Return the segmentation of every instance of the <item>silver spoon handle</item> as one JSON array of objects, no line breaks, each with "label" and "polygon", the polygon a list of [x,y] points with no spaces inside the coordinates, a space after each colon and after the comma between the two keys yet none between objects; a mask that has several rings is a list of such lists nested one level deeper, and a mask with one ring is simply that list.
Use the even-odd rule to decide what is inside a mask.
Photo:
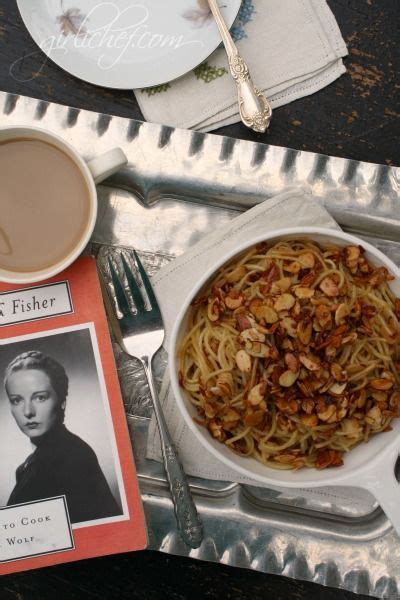
[{"label": "silver spoon handle", "polygon": [[268,128],[272,114],[272,109],[270,104],[260,89],[255,86],[251,78],[247,64],[239,54],[237,47],[234,43],[220,11],[216,0],[208,0],[209,5],[219,30],[228,58],[230,70],[232,76],[236,82],[238,94],[239,110],[242,122],[248,127],[257,132],[263,132]]},{"label": "silver spoon handle", "polygon": [[153,378],[151,366],[151,360],[147,357],[142,357],[141,361],[145,371],[153,403],[155,414],[160,435],[163,458],[164,465],[169,485],[177,523],[180,534],[185,543],[193,548],[198,548],[202,541],[203,534],[202,525],[194,502],[191,494],[189,485],[181,464],[176,450],[170,436]]}]

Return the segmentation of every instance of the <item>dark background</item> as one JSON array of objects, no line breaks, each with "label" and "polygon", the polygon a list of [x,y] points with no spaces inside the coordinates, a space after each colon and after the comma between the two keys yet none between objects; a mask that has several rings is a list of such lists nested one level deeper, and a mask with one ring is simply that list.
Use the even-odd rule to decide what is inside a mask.
[{"label": "dark background", "polygon": [[[214,132],[234,137],[383,164],[400,165],[399,122],[399,82],[395,75],[399,72],[399,28],[400,6],[398,0],[328,0],[348,46],[349,54],[345,61],[348,72],[324,90],[275,110],[270,130],[264,134],[253,133],[239,123]],[[356,597],[350,593],[276,576],[147,551],[139,553],[96,559],[3,577],[0,583],[0,600],[52,599],[56,598],[143,598],[147,600],[163,598],[253,599],[257,598],[324,600],[345,600]],[[50,62],[38,73],[42,61],[19,16],[15,0],[0,0],[0,90],[20,94],[82,108],[137,119],[143,119],[132,92],[107,90],[77,80]],[[10,66],[21,57],[17,67],[10,75]]]}]

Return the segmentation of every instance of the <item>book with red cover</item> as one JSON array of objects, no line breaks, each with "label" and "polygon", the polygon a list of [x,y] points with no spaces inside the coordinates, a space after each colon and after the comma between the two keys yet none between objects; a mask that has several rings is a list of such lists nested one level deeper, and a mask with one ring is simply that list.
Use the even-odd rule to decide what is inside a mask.
[{"label": "book with red cover", "polygon": [[60,275],[34,285],[0,285],[0,575],[97,556],[142,549],[147,545],[146,529],[130,441],[95,261],[92,257],[82,257]]}]

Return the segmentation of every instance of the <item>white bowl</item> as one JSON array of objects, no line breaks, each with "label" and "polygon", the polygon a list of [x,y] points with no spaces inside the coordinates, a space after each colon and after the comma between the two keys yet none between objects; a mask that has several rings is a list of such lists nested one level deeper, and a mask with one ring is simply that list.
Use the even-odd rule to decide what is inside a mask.
[{"label": "white bowl", "polygon": [[299,227],[278,230],[273,233],[248,239],[233,250],[219,258],[211,269],[202,275],[182,306],[176,319],[172,332],[169,352],[171,384],[179,408],[188,426],[198,441],[217,459],[233,470],[263,484],[267,484],[290,487],[310,487],[336,485],[346,485],[366,488],[375,495],[399,532],[400,532],[400,490],[394,475],[394,465],[399,453],[400,443],[400,419],[395,419],[392,424],[392,431],[373,436],[367,444],[361,444],[344,456],[344,466],[322,470],[305,468],[297,471],[276,470],[266,466],[255,459],[237,455],[227,447],[214,439],[206,428],[197,424],[192,418],[198,414],[195,408],[189,401],[186,392],[179,386],[178,375],[177,351],[186,328],[191,302],[214,275],[220,267],[253,245],[263,242],[275,243],[284,238],[295,237],[309,238],[322,244],[334,244],[339,246],[360,245],[365,249],[365,256],[376,266],[385,266],[396,279],[389,284],[395,294],[400,297],[400,270],[388,257],[371,245],[356,237],[340,231],[311,227]]}]

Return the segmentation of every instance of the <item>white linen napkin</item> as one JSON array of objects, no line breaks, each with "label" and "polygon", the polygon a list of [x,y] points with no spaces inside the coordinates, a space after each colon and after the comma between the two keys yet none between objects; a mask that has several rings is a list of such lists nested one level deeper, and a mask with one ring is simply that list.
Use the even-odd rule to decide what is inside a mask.
[{"label": "white linen napkin", "polygon": [[[177,311],[201,274],[215,263],[219,257],[235,247],[245,239],[286,227],[295,226],[312,226],[339,229],[337,224],[325,209],[314,201],[310,195],[296,188],[278,195],[245,212],[217,231],[206,236],[188,251],[165,266],[151,279],[162,310],[166,332],[164,346],[168,347],[170,335],[176,316]],[[184,420],[174,399],[167,371],[163,381],[160,396],[166,420],[186,473],[202,478],[242,483],[259,487],[265,487],[282,492],[286,490],[277,486],[263,485],[230,469],[211,454],[196,440]],[[329,502],[349,501],[353,507],[368,512],[373,502],[368,492],[354,488],[324,488],[301,490],[301,497],[313,498],[317,497]],[[161,445],[155,417],[152,416],[149,428],[147,451],[147,458],[162,461]]]},{"label": "white linen napkin", "polygon": [[[347,54],[347,49],[335,19],[325,0],[243,0],[238,16],[231,31],[240,52],[249,67],[254,83],[265,93],[274,108],[315,92],[329,84],[346,71],[341,58]],[[224,49],[220,46],[208,59],[191,72],[172,82],[151,88],[135,90],[136,97],[146,120],[176,127],[190,128],[205,132],[239,121],[236,86],[229,72],[228,63]],[[197,0],[190,0],[195,9]]]}]

